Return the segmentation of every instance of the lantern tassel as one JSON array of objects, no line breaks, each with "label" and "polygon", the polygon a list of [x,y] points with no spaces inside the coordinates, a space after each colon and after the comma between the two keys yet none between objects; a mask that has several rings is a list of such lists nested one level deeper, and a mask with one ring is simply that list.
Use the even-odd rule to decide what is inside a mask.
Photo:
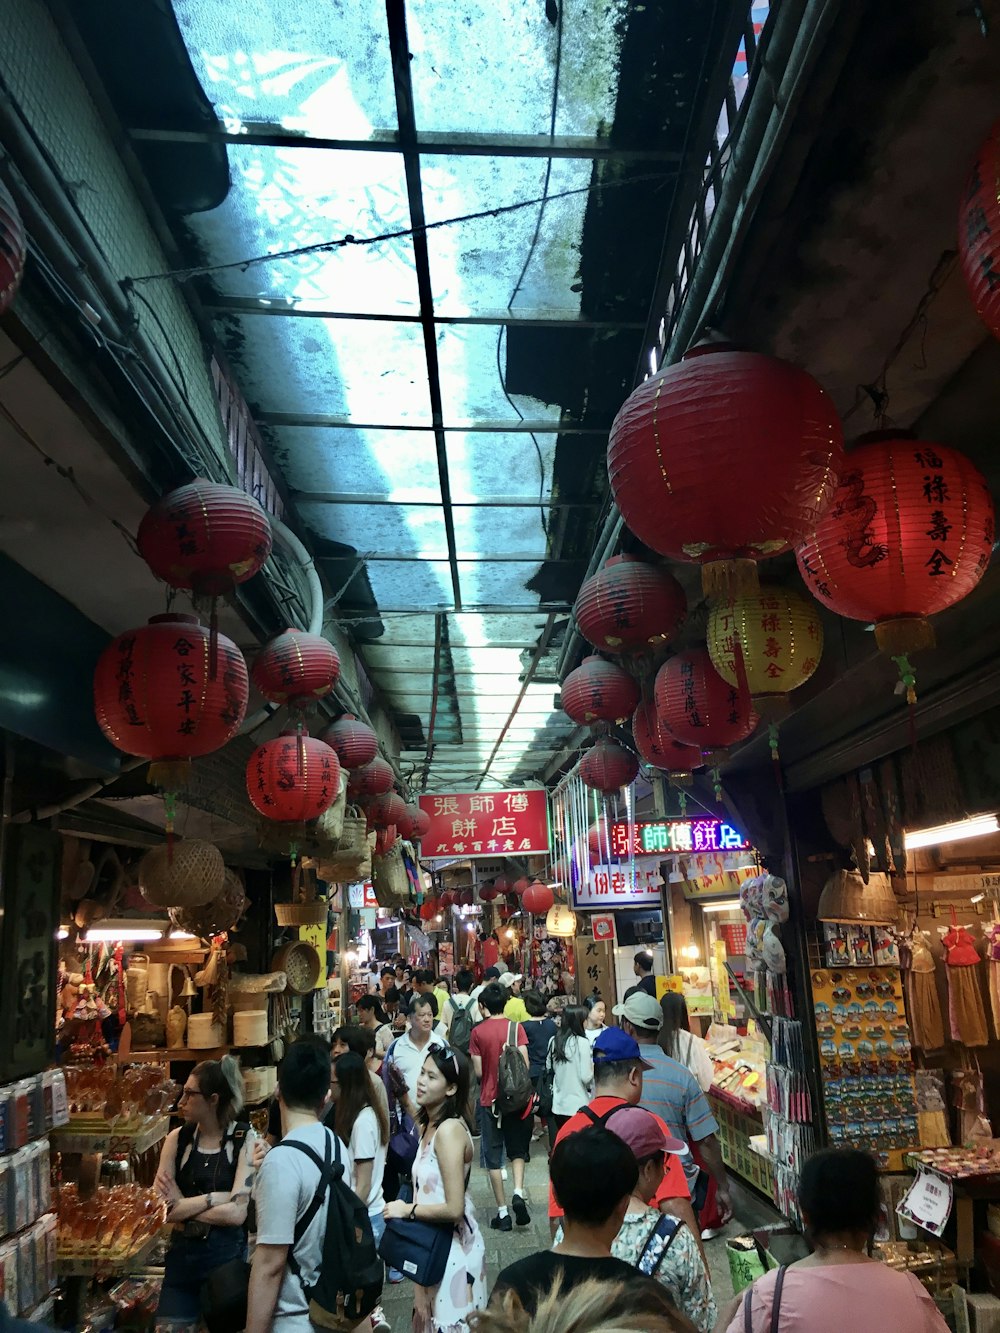
[{"label": "lantern tassel", "polygon": [[779,734],[777,725],[772,721],[768,726],[767,734],[773,768],[777,785],[779,791],[783,789],[783,784],[781,764],[779,749]]},{"label": "lantern tassel", "polygon": [[723,792],[721,774],[718,764],[711,769],[711,775],[715,799],[717,804],[721,805]]},{"label": "lantern tassel", "polygon": [[173,864],[174,837],[177,803],[177,795],[175,791],[165,791],[163,797],[165,817],[165,824],[168,866]]},{"label": "lantern tassel", "polygon": [[297,771],[300,776],[304,773],[305,764],[304,728],[302,716],[300,715],[297,722],[296,735],[297,740],[296,744],[297,752]]},{"label": "lantern tassel", "polygon": [[192,767],[190,759],[166,759],[152,762],[147,769],[147,776],[150,784],[166,792],[176,793],[180,789],[187,786],[191,775]]},{"label": "lantern tassel", "polygon": [[687,803],[687,793],[682,788],[678,790],[678,801],[680,813],[682,819],[686,817]]},{"label": "lantern tassel", "polygon": [[759,572],[756,560],[747,558],[736,558],[727,560],[711,561],[702,565],[702,589],[705,596],[711,599],[724,599],[754,594],[759,592]]},{"label": "lantern tassel", "polygon": [[899,671],[899,681],[896,687],[897,692],[905,692],[906,700],[908,707],[908,722],[909,742],[912,750],[916,750],[917,738],[915,705],[917,700],[915,671],[905,654],[901,654],[893,657]]},{"label": "lantern tassel", "polygon": [[925,616],[901,616],[879,622],[875,627],[876,643],[881,651],[895,660],[910,653],[935,646],[935,635],[933,627]]}]

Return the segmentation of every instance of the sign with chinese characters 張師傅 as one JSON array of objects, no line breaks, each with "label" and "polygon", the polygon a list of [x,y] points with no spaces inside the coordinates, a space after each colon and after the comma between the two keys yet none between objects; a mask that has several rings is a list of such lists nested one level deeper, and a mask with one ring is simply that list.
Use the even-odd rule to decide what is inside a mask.
[{"label": "sign with chinese characters \u5f35\u5e2b\u5085", "polygon": [[610,834],[610,852],[620,859],[647,855],[749,850],[751,845],[740,832],[725,822],[712,818],[694,818],[630,823],[622,821],[612,824]]},{"label": "sign with chinese characters \u5f35\u5e2b\u5085", "polygon": [[662,881],[658,861],[646,858],[640,865],[604,865],[592,866],[586,879],[572,886],[573,906],[580,909],[596,908],[605,910],[623,906],[634,907],[646,905],[659,906]]},{"label": "sign with chinese characters \u5f35\u5e2b\u5085", "polygon": [[481,793],[428,794],[419,796],[419,806],[430,819],[430,827],[421,840],[422,855],[429,858],[493,858],[548,853],[550,847],[547,793],[542,788]]}]

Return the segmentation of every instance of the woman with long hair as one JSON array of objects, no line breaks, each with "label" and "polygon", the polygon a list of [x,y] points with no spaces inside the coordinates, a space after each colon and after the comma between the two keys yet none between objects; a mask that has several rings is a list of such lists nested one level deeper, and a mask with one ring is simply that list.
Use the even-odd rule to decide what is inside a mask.
[{"label": "woman with long hair", "polygon": [[550,1134],[552,1145],[558,1131],[566,1121],[590,1101],[593,1094],[594,1082],[593,1052],[585,1030],[587,1011],[583,1006],[569,1006],[563,1010],[561,1027],[551,1040],[547,1061],[551,1059],[553,1071],[552,1115],[550,1119]]},{"label": "woman with long hair", "polygon": [[593,1044],[600,1032],[605,1030],[606,1004],[601,996],[596,994],[584,997],[582,1003],[586,1010],[585,1034],[589,1042]]},{"label": "woman with long hair", "polygon": [[714,1069],[705,1041],[690,1031],[690,1022],[685,996],[676,992],[666,992],[660,1002],[663,1018],[658,1038],[658,1042],[664,1053],[689,1069],[704,1093],[709,1090],[714,1079]]},{"label": "woman with long hair", "polygon": [[386,1051],[393,1040],[393,1034],[388,1015],[383,1006],[382,997],[376,993],[371,993],[360,998],[358,1002],[358,1025],[374,1033],[375,1039],[375,1050],[379,1063],[379,1069]]},{"label": "woman with long hair", "polygon": [[469,1059],[459,1051],[444,1045],[430,1047],[415,1086],[421,1137],[413,1169],[414,1202],[395,1201],[385,1206],[385,1218],[406,1218],[449,1226],[452,1230],[451,1248],[443,1278],[435,1288],[414,1285],[413,1333],[433,1333],[441,1328],[453,1333],[467,1333],[469,1316],[486,1306],[485,1245],[476,1221],[468,1186],[473,1158],[473,1143],[463,1116],[469,1093],[470,1069]]},{"label": "woman with long hair", "polygon": [[244,1105],[243,1079],[236,1059],[227,1055],[221,1060],[198,1063],[187,1077],[179,1103],[184,1123],[168,1135],[162,1149],[154,1187],[168,1207],[167,1219],[174,1232],[166,1255],[165,1270],[156,1316],[156,1327],[176,1331],[199,1326],[202,1314],[201,1286],[211,1272],[227,1263],[245,1256],[245,1222],[253,1176],[253,1143],[246,1141],[251,1127],[238,1119]]},{"label": "woman with long hair", "polygon": [[384,1231],[384,1207],[383,1182],[389,1133],[388,1114],[376,1097],[366,1063],[360,1055],[349,1051],[338,1058],[331,1067],[331,1099],[333,1103],[333,1117],[330,1126],[345,1145],[349,1146],[353,1165],[352,1188],[366,1204],[376,1242],[380,1241]]}]

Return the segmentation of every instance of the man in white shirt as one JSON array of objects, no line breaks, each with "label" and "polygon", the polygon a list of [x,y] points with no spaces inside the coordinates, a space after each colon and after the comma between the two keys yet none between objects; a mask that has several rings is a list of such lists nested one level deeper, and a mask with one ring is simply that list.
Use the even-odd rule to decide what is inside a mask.
[{"label": "man in white shirt", "polygon": [[408,1017],[408,1030],[393,1041],[387,1050],[383,1064],[383,1075],[392,1105],[393,1098],[415,1120],[419,1111],[415,1101],[416,1083],[428,1051],[432,1046],[445,1044],[442,1037],[433,1031],[435,1020],[435,1002],[431,995],[413,994]]},{"label": "man in white shirt", "polygon": [[[247,1333],[313,1333],[304,1287],[316,1283],[322,1259],[327,1213],[325,1202],[317,1210],[303,1236],[295,1243],[296,1226],[313,1201],[320,1181],[320,1171],[306,1155],[295,1150],[279,1148],[268,1153],[258,1171],[254,1188],[257,1229],[249,1283]],[[352,1169],[349,1150],[319,1121],[329,1094],[330,1070],[329,1055],[321,1043],[303,1039],[290,1046],[279,1068],[278,1079],[282,1142],[302,1141],[323,1159],[328,1142],[339,1155],[349,1179]],[[293,1249],[300,1275],[294,1274],[288,1262]]]}]

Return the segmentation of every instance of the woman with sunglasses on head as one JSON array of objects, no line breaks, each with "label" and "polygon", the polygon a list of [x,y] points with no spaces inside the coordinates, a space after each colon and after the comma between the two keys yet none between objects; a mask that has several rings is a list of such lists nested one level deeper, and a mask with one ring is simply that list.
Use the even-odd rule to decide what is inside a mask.
[{"label": "woman with sunglasses on head", "polygon": [[429,1048],[417,1081],[416,1098],[421,1135],[413,1170],[414,1203],[396,1201],[386,1205],[384,1216],[448,1225],[452,1228],[451,1248],[442,1281],[433,1289],[414,1285],[413,1333],[432,1333],[445,1328],[451,1333],[465,1333],[472,1312],[485,1308],[487,1296],[485,1273],[485,1245],[476,1221],[468,1188],[473,1158],[473,1143],[462,1114],[469,1094],[470,1065],[463,1053],[443,1045]]},{"label": "woman with sunglasses on head", "polygon": [[168,1207],[168,1220],[173,1230],[156,1317],[156,1327],[173,1331],[199,1327],[202,1314],[201,1287],[210,1273],[232,1261],[246,1257],[245,1221],[254,1171],[252,1133],[248,1123],[237,1120],[244,1104],[243,1080],[237,1061],[229,1055],[218,1061],[206,1061],[196,1065],[185,1081],[179,1107],[185,1123],[167,1136],[161,1154],[154,1187]]}]

